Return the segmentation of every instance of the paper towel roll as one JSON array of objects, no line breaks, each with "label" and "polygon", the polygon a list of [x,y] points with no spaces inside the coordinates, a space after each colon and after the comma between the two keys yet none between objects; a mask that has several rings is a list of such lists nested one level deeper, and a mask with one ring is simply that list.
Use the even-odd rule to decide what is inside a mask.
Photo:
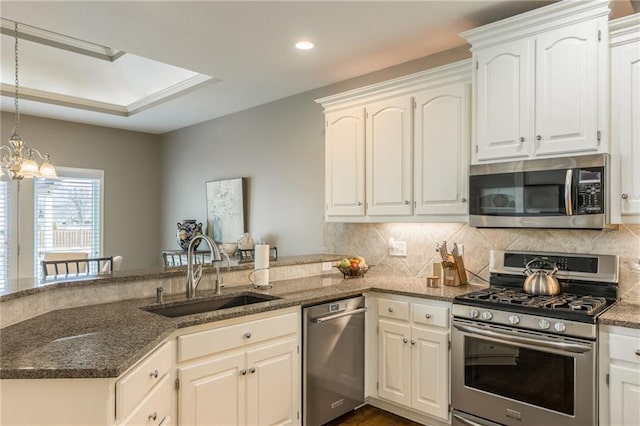
[{"label": "paper towel roll", "polygon": [[256,245],[255,248],[255,286],[269,286],[269,245]]}]

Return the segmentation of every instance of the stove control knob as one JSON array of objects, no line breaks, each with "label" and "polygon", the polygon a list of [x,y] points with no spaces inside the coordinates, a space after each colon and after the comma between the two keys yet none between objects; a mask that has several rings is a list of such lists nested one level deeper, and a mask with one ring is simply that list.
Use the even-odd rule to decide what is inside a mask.
[{"label": "stove control knob", "polygon": [[479,311],[476,309],[471,309],[468,314],[470,318],[478,318],[479,314]]},{"label": "stove control knob", "polygon": [[539,328],[545,330],[549,328],[550,326],[550,325],[549,321],[545,319],[540,319],[538,323]]},{"label": "stove control knob", "polygon": [[509,323],[513,325],[519,324],[520,320],[519,316],[515,315],[510,315],[508,319]]},{"label": "stove control knob", "polygon": [[487,320],[491,320],[493,316],[491,312],[487,311],[486,311],[482,313],[482,319]]},{"label": "stove control knob", "polygon": [[563,332],[566,330],[566,326],[565,324],[561,322],[558,322],[554,324],[554,329],[558,332]]}]

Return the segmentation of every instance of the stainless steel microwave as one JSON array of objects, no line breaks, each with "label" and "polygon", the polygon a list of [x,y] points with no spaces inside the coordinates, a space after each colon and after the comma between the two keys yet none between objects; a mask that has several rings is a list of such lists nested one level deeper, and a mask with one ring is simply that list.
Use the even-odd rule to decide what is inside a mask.
[{"label": "stainless steel microwave", "polygon": [[471,165],[469,180],[469,224],[476,227],[495,227],[562,228],[603,229],[608,221],[608,195],[606,187],[609,158],[607,154],[530,160],[478,165]]}]

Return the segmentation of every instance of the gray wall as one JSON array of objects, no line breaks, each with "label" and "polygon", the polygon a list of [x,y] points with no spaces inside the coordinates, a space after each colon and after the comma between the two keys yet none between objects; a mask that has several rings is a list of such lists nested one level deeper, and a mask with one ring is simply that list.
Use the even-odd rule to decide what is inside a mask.
[{"label": "gray wall", "polygon": [[[160,165],[159,136],[148,134],[67,122],[30,116],[21,115],[20,135],[28,146],[51,154],[52,161],[57,166],[97,169],[104,170],[104,222],[103,255],[124,255],[123,269],[134,269],[158,265],[160,261],[160,238],[158,232],[160,228],[160,182],[162,171]],[[21,184],[21,231],[20,240],[21,246],[20,277],[32,276],[33,236],[32,181],[24,180]],[[3,112],[1,116],[2,127],[0,133],[3,141],[8,140],[14,123],[14,114]]]},{"label": "gray wall", "polygon": [[205,181],[248,176],[248,230],[257,239],[265,239],[268,243],[277,245],[279,255],[292,255],[325,252],[323,241],[324,219],[324,116],[321,106],[315,103],[314,99],[450,63],[471,56],[466,46],[329,86],[304,93],[166,134],[162,136],[163,167],[162,198],[162,241],[164,248],[178,248],[175,240],[176,222],[193,218],[206,224]]}]

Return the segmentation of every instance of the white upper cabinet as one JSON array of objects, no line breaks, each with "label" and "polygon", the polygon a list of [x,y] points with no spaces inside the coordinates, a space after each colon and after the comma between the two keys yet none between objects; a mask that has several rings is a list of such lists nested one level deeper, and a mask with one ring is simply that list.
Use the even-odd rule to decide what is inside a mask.
[{"label": "white upper cabinet", "polygon": [[367,214],[372,216],[389,215],[412,215],[412,178],[411,174],[412,166],[412,98],[407,96],[371,103],[366,108],[366,156],[367,204]]},{"label": "white upper cabinet", "polygon": [[608,1],[598,0],[591,2],[561,2],[460,34],[471,43],[475,67],[474,80],[474,128],[472,160],[474,164],[511,160],[608,152],[608,116],[607,59],[608,33],[607,29]]},{"label": "white upper cabinet", "polygon": [[475,155],[476,161],[527,158],[531,155],[532,147],[531,129],[533,106],[531,102],[533,94],[533,87],[531,79],[531,60],[532,42],[528,40],[521,40],[481,50],[474,55],[476,65],[475,84],[476,150]]},{"label": "white upper cabinet", "polygon": [[364,158],[365,152],[364,125],[365,119],[363,107],[357,107],[345,110],[326,114],[325,174],[326,215],[365,216],[365,168]]},{"label": "white upper cabinet", "polygon": [[606,65],[606,61],[600,61],[598,36],[600,21],[587,21],[542,34],[536,38],[536,80],[535,115],[536,141],[534,151],[536,155],[593,152],[598,151],[599,140],[597,135],[599,100],[598,70]]},{"label": "white upper cabinet", "polygon": [[611,58],[611,132],[612,148],[611,205],[612,223],[640,223],[640,13],[610,22]]},{"label": "white upper cabinet", "polygon": [[443,215],[452,214],[467,215],[467,172],[469,163],[470,107],[470,83],[458,83],[453,85],[430,89],[416,94],[414,102],[414,198],[416,215]]},{"label": "white upper cabinet", "polygon": [[354,222],[375,222],[430,221],[465,222],[467,218],[467,187],[469,156],[470,102],[469,97],[471,77],[470,61],[466,60],[317,100],[324,107],[326,122],[325,217],[327,221]]}]

